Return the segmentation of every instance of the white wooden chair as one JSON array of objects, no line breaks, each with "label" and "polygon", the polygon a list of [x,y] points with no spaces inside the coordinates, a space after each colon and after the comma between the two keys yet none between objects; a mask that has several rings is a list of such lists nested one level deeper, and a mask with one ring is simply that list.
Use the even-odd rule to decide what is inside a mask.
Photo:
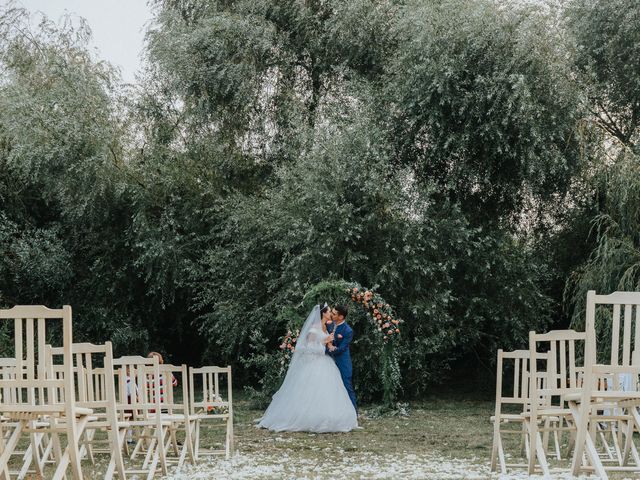
[{"label": "white wooden chair", "polygon": [[[102,345],[96,345],[88,343],[75,343],[71,346],[74,360],[74,379],[77,390],[77,406],[93,409],[93,414],[85,429],[80,451],[82,458],[86,454],[95,466],[94,453],[105,453],[110,455],[110,462],[104,477],[107,480],[112,479],[115,472],[121,480],[126,480],[126,474],[122,451],[126,431],[129,426],[128,422],[118,419],[116,404],[112,346],[109,341]],[[52,378],[59,376],[58,360],[64,353],[64,349],[47,346],[48,367]],[[106,441],[96,439],[95,435],[96,431],[103,431],[107,433]],[[107,448],[101,448],[100,445],[107,443]]]},{"label": "white wooden chair", "polygon": [[[188,372],[186,365],[176,366],[168,364],[161,364],[159,368],[162,379],[161,387],[163,391],[161,400],[163,421],[169,421],[169,434],[165,444],[165,451],[167,455],[167,462],[176,464],[178,468],[182,466],[188,454],[190,463],[195,464],[195,458],[193,441],[192,426],[190,419],[189,405]],[[172,381],[173,378],[180,378],[182,394],[178,396]],[[184,441],[181,447],[177,437],[178,432],[184,432]]]},{"label": "white wooden chair", "polygon": [[[14,471],[6,471],[3,477],[0,474],[0,478],[8,478],[13,474],[19,478],[24,478],[29,474],[36,475],[38,471],[44,471],[46,460],[51,453],[52,445],[47,434],[43,433],[37,433],[32,436],[32,440],[24,451],[14,450],[12,456],[20,456],[22,463],[20,470]],[[17,363],[16,358],[0,358],[0,379],[8,381],[16,378],[16,367]],[[5,435],[0,441],[5,441],[9,438],[12,428],[7,428],[11,422],[14,429],[17,422],[12,422],[8,419],[2,417],[0,421],[6,424],[4,429]],[[7,399],[11,399],[14,392],[11,388],[5,387],[0,394]],[[33,462],[37,467],[30,468]],[[34,452],[34,444],[36,449]]]},{"label": "white wooden chair", "polygon": [[569,397],[581,393],[583,369],[577,362],[578,354],[585,349],[586,333],[569,330],[557,330],[542,334],[533,331],[529,333],[530,353],[530,375],[534,378],[543,378],[543,382],[530,382],[530,409],[528,413],[523,414],[527,428],[530,452],[528,459],[528,475],[534,474],[536,465],[539,465],[545,475],[550,475],[547,457],[548,437],[551,432],[554,437],[555,449],[557,458],[561,457],[558,436],[560,432],[569,431],[573,439],[575,428],[575,420],[567,402]]},{"label": "white wooden chair", "polygon": [[[233,418],[232,385],[231,367],[205,366],[207,367],[189,368],[189,385],[190,419],[193,425],[191,429],[194,436],[194,454],[196,461],[201,456],[210,456],[223,454],[228,458],[233,454],[234,448]],[[200,428],[211,428],[223,425],[225,429],[225,436],[224,449],[211,449],[205,450],[200,447],[201,443]],[[220,376],[226,376],[226,393],[221,384]],[[198,384],[199,389],[195,390]]]},{"label": "white wooden chair", "polygon": [[[52,309],[42,306],[17,306],[7,310],[0,310],[0,320],[13,321],[15,343],[16,377],[8,380],[0,379],[0,415],[10,422],[0,423],[0,427],[11,431],[6,442],[0,446],[0,472],[4,472],[5,479],[9,480],[10,475],[8,463],[22,435],[30,434],[36,474],[43,476],[42,465],[38,464],[37,454],[40,442],[34,440],[38,434],[50,433],[57,465],[52,478],[56,480],[63,478],[69,466],[74,479],[82,480],[83,476],[80,463],[79,441],[91,414],[91,409],[76,406],[71,354],[72,336],[72,316],[71,307],[65,306],[61,309]],[[54,332],[57,325],[62,338],[64,379],[50,379],[47,374],[45,347],[48,333]],[[61,451],[60,434],[66,434],[67,444],[65,450]],[[0,437],[4,437],[4,432],[0,432]]]},{"label": "white wooden chair", "polygon": [[[491,419],[493,426],[493,443],[491,451],[491,471],[496,472],[499,464],[501,473],[506,475],[509,468],[527,468],[529,463],[507,463],[503,439],[503,435],[516,435],[520,437],[520,449],[523,456],[528,459],[529,451],[529,442],[523,414],[529,411],[530,404],[529,385],[531,378],[529,366],[530,360],[530,350],[516,350],[512,352],[506,352],[500,349],[497,356],[496,369],[496,403],[495,412]],[[554,440],[558,449],[558,439],[557,432],[554,432]],[[506,378],[507,369],[514,376],[510,379]],[[539,376],[538,381],[539,388],[544,388],[541,384],[543,378]],[[546,355],[540,353],[540,358],[548,359]],[[516,428],[506,428],[513,424]],[[509,387],[505,394],[505,386]],[[506,408],[512,411],[505,412]]]},{"label": "white wooden chair", "polygon": [[[640,368],[637,359],[632,356],[632,352],[640,352],[640,292],[617,292],[607,295],[597,295],[594,290],[587,293],[586,316],[586,325],[587,343],[585,355],[585,386],[580,395],[573,398],[571,403],[577,420],[576,446],[572,461],[572,472],[575,476],[581,471],[593,471],[604,480],[608,478],[608,471],[640,472],[640,461],[633,440],[633,432],[640,429],[640,415],[637,410],[640,403],[640,393],[635,387],[629,392],[623,385],[623,379],[628,376],[637,380],[629,383],[636,386]],[[606,465],[596,447],[597,424],[603,419],[617,423],[618,427],[613,433],[616,437],[617,448],[623,450],[617,456],[617,463]],[[600,338],[608,336],[597,333],[596,319],[599,319],[600,332],[610,332],[610,343],[596,341]],[[627,465],[630,455],[636,465]],[[624,440],[624,448],[620,445]],[[608,353],[608,359],[604,357]]]},{"label": "white wooden chair", "polygon": [[145,455],[140,468],[126,470],[126,474],[146,474],[149,480],[157,473],[159,464],[162,475],[167,475],[167,464],[165,450],[165,439],[171,422],[163,417],[161,411],[162,407],[161,378],[159,366],[157,357],[145,358],[138,356],[124,356],[114,360],[115,373],[118,387],[116,393],[116,407],[120,421],[127,422],[137,433],[135,446],[129,457],[133,461],[140,455]]}]

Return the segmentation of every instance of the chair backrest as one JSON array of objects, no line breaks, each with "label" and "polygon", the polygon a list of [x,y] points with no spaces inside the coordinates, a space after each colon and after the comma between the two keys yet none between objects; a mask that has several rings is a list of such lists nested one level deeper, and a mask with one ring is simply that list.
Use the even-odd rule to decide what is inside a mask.
[{"label": "chair backrest", "polygon": [[[115,414],[115,391],[112,345],[110,341],[102,345],[97,345],[89,343],[73,343],[72,352],[74,379],[76,390],[76,405],[97,410],[102,409],[109,413],[113,411]],[[58,378],[60,374],[60,360],[64,352],[63,348],[47,346],[48,366],[50,378]]]},{"label": "chair backrest", "polygon": [[565,396],[570,395],[580,394],[583,382],[584,370],[580,355],[584,350],[587,336],[586,332],[577,332],[573,330],[557,330],[542,334],[532,331],[529,335],[531,360],[531,376],[544,378],[544,382],[540,384],[533,384],[531,388],[532,409],[542,406],[551,406],[564,407]]},{"label": "chair backrest", "polygon": [[[606,295],[599,295],[594,291],[588,291],[587,296],[585,329],[588,336],[586,359],[589,365],[595,365],[603,361],[609,366],[608,389],[625,390],[624,383],[628,383],[627,375],[638,375],[638,355],[633,352],[640,352],[640,292],[616,292]],[[608,344],[596,340],[607,336],[598,333],[598,320],[604,332],[610,332],[610,340]],[[597,375],[589,374],[589,381],[596,389]],[[606,372],[601,368],[597,368],[602,375]]]},{"label": "chair backrest", "polygon": [[[497,354],[496,400],[496,405],[515,404],[523,405],[523,410],[529,399],[529,388],[530,372],[529,368],[530,354],[529,350],[517,350],[510,352],[506,352],[500,349]],[[509,371],[512,363],[513,375],[512,381],[505,376]],[[507,387],[506,393],[504,388]]]},{"label": "chair backrest", "polygon": [[[189,384],[191,413],[195,414],[201,411],[206,413],[220,411],[226,414],[233,415],[232,396],[232,375],[230,366],[225,367],[207,366],[205,367],[189,369]],[[222,379],[219,378],[226,376],[226,382]],[[196,392],[196,384],[200,389]]]},{"label": "chair backrest", "polygon": [[[10,381],[16,379],[16,363],[17,363],[15,358],[0,358],[0,380],[6,381]],[[15,403],[15,400],[13,399],[14,389],[8,387],[4,387],[0,392],[0,401],[4,401],[7,403]]]},{"label": "chair backrest", "polygon": [[640,351],[640,292],[615,292],[608,295],[597,295],[595,291],[589,291],[587,295],[586,312],[586,332],[593,340],[593,344],[589,347],[597,348],[596,353],[605,351],[604,345],[597,345],[596,319],[600,318],[604,322],[610,322],[611,339],[609,357],[609,364],[625,366],[632,364],[633,360],[632,355],[633,351]]},{"label": "chair backrest", "polygon": [[[28,410],[35,411],[37,405],[43,413],[48,405],[64,403],[65,414],[74,418],[75,413],[71,355],[72,335],[72,314],[70,305],[59,309],[52,309],[42,306],[16,306],[10,309],[0,310],[0,319],[13,322],[15,357],[15,378],[8,380],[0,380],[0,390],[7,388],[13,389],[11,400],[11,411],[18,411],[20,405],[31,406]],[[49,378],[45,349],[49,334],[56,331],[61,332],[61,340],[63,351],[63,368],[64,374],[62,379]],[[8,399],[3,397],[0,410],[8,404]],[[61,402],[66,397],[68,401]]]},{"label": "chair backrest", "polygon": [[[169,414],[182,414],[187,415],[189,412],[188,401],[187,376],[188,378],[187,367],[185,364],[178,366],[167,364],[159,364],[160,379],[160,393],[162,408]],[[150,397],[154,399],[154,384],[152,382],[147,384]],[[179,386],[181,384],[182,395],[175,395],[178,391],[174,385],[174,378]]]},{"label": "chair backrest", "polygon": [[155,412],[160,412],[161,406],[161,378],[158,360],[156,357],[146,358],[139,356],[124,356],[113,360],[118,387],[116,391],[116,408],[122,416],[128,411],[132,411],[137,419],[145,419]]}]

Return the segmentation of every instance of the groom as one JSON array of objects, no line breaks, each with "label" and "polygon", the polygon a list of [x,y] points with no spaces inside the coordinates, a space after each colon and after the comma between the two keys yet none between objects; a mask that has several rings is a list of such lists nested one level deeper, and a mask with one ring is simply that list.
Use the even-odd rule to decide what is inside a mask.
[{"label": "groom", "polygon": [[352,365],[349,347],[353,337],[353,330],[345,321],[348,311],[347,305],[336,305],[332,310],[331,315],[333,322],[327,326],[327,331],[334,334],[333,342],[327,346],[326,353],[333,358],[340,372],[345,387],[352,403],[357,412],[356,398],[354,389],[352,385]]}]

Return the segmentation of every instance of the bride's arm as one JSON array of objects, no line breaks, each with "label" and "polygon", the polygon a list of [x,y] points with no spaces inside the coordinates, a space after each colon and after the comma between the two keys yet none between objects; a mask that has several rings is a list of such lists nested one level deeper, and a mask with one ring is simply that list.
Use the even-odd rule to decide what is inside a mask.
[{"label": "bride's arm", "polygon": [[306,352],[313,353],[324,353],[325,347],[325,343],[324,335],[318,335],[318,332],[310,331],[307,335],[304,342],[296,348],[296,351]]}]

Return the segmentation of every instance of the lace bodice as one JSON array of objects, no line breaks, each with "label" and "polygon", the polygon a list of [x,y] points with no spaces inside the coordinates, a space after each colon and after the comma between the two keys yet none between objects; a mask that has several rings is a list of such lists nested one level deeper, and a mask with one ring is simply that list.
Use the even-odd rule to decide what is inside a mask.
[{"label": "lace bodice", "polygon": [[308,354],[325,354],[325,341],[329,335],[322,330],[315,328],[311,328],[307,334],[305,341],[299,343],[295,350],[298,352]]}]

